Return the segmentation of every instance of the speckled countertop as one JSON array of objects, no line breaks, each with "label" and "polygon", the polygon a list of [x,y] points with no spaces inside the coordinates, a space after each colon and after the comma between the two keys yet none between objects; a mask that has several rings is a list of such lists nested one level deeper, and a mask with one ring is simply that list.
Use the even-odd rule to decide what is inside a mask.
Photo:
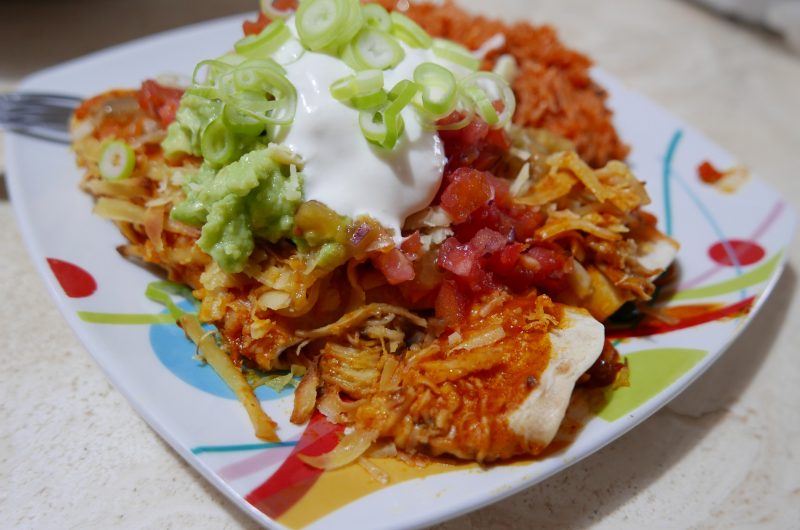
[{"label": "speckled countertop", "polygon": [[[608,447],[545,482],[494,505],[437,527],[441,530],[499,528],[800,528],[800,302],[796,292],[800,244],[794,243],[788,267],[763,311],[718,363],[669,406]],[[158,437],[112,387],[59,315],[23,248],[4,188],[0,188],[0,310],[5,330],[0,356],[0,528],[256,528],[247,516],[217,492]],[[699,128],[771,183],[796,209],[800,202],[800,61],[771,36],[748,31],[690,5],[670,0],[493,0],[494,13],[522,13],[533,21],[553,23],[567,43],[592,55],[597,64]],[[209,0],[125,3],[108,1],[34,2],[11,0],[0,6],[0,89],[10,89],[20,77],[39,68],[123,40],[194,21],[251,9],[252,0],[213,2]],[[485,2],[462,2],[486,11]]]}]

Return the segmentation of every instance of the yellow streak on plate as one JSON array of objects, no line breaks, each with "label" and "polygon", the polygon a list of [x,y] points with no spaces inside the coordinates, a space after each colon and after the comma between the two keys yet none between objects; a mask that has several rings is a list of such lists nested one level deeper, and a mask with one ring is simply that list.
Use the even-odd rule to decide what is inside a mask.
[{"label": "yellow streak on plate", "polygon": [[462,463],[447,464],[434,461],[422,468],[408,465],[394,458],[376,458],[370,460],[387,473],[390,479],[387,485],[379,483],[360,465],[354,464],[336,470],[324,472],[306,494],[290,509],[277,520],[289,528],[303,528],[338,509],[365,496],[383,489],[406,481],[449,472],[480,468],[476,463]]}]

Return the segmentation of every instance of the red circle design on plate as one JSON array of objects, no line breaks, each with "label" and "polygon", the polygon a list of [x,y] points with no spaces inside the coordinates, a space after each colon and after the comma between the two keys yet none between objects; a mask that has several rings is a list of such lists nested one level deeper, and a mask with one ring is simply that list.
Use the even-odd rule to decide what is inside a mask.
[{"label": "red circle design on plate", "polygon": [[80,298],[87,297],[93,294],[97,288],[97,284],[95,280],[89,272],[75,264],[65,261],[53,258],[47,258],[48,263],[56,278],[67,296],[73,298]]},{"label": "red circle design on plate", "polygon": [[760,261],[766,254],[765,250],[755,242],[742,240],[728,240],[726,245],[722,242],[718,242],[711,246],[708,251],[710,258],[720,265],[727,266],[733,266],[734,264],[728,251],[730,249],[736,257],[738,264],[744,266],[751,265]]}]

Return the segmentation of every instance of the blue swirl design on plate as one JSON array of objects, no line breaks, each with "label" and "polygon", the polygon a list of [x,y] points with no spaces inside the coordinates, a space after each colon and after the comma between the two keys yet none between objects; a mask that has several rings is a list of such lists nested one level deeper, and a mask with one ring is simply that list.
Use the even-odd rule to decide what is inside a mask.
[{"label": "blue swirl design on plate", "polygon": [[[211,366],[197,359],[195,344],[185,337],[183,330],[174,324],[155,324],[150,326],[149,333],[149,338],[152,349],[159,360],[167,369],[184,382],[197,389],[222,398],[236,400],[236,396],[214,370]],[[265,386],[261,386],[256,389],[256,395],[261,401],[279,399],[293,394],[294,388],[290,386],[279,392]],[[187,311],[194,311],[196,307],[192,303],[184,301],[177,305]],[[214,329],[208,324],[205,329]]]}]

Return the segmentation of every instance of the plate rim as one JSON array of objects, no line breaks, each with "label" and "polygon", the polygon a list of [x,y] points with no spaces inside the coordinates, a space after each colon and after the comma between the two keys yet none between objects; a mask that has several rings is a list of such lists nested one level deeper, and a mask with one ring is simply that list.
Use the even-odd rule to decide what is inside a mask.
[{"label": "plate rim", "polygon": [[[46,266],[46,254],[44,246],[33,234],[33,223],[28,204],[22,201],[20,162],[17,158],[19,151],[17,144],[23,137],[16,133],[6,131],[6,182],[15,220],[27,252],[36,270],[59,311],[94,363],[146,423],[152,429],[197,472],[229,500],[246,513],[256,522],[269,528],[289,530],[287,526],[261,512],[250,504],[204,462],[184,447],[164,424],[153,414],[128,390],[122,378],[118,378],[100,360],[94,352],[99,347],[63,294],[51,271]],[[770,276],[758,295],[750,311],[736,331],[720,346],[709,352],[698,367],[686,373],[658,394],[661,399],[650,398],[626,418],[617,420],[623,424],[612,436],[571,458],[570,463],[518,482],[500,492],[489,492],[478,502],[447,503],[451,510],[443,509],[427,517],[406,520],[415,528],[431,525],[477,510],[506,498],[545,480],[611,444],[672,401],[710,368],[748,328],[767,302],[784,273],[789,259],[789,249],[797,234],[797,215],[793,204],[785,202],[790,219],[791,231],[785,238],[785,249]],[[21,90],[37,83],[40,79],[66,72],[75,67],[139,46],[156,44],[161,40],[207,31],[213,27],[227,23],[240,22],[253,12],[246,12],[171,29],[99,50],[43,69],[26,76],[17,86]],[[677,119],[684,129],[715,142],[692,125],[648,97],[630,88],[617,77],[600,69],[602,80],[610,79],[627,92],[642,98]],[[754,174],[753,178],[780,196],[780,192],[761,177]],[[390,525],[389,528],[410,528],[406,525]],[[731,157],[727,149],[719,148]]]}]

